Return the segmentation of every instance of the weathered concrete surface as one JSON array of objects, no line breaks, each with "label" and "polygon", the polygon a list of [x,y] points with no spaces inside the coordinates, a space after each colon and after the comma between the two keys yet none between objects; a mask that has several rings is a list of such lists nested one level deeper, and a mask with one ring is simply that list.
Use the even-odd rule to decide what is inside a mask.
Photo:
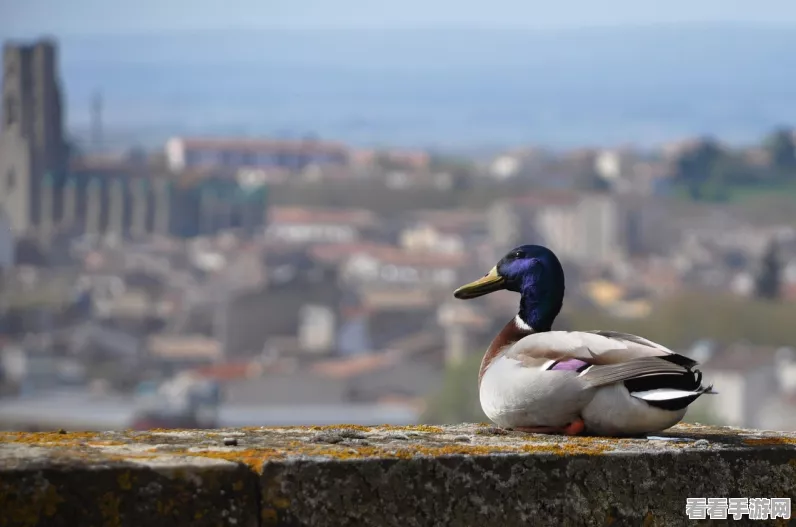
[{"label": "weathered concrete surface", "polygon": [[[694,525],[685,518],[686,497],[796,497],[796,434],[682,425],[651,439],[570,438],[507,432],[483,424],[445,427],[370,427],[257,428],[233,430],[97,433],[0,433],[0,526],[286,526],[484,526],[605,525],[663,526]],[[783,519],[777,522],[753,521],[753,525],[786,524]]]}]

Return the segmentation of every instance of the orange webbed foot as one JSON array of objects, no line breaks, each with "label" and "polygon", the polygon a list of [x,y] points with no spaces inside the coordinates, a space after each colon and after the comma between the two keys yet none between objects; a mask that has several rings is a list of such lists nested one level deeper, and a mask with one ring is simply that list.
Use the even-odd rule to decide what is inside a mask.
[{"label": "orange webbed foot", "polygon": [[567,425],[562,427],[535,426],[537,427],[514,427],[514,430],[529,433],[552,434],[560,434],[562,435],[573,436],[581,434],[585,429],[585,424],[582,419],[578,419]]}]

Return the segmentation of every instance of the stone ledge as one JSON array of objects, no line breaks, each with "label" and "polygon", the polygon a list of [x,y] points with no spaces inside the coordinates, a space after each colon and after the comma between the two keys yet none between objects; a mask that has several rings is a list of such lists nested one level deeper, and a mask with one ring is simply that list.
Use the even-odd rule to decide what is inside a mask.
[{"label": "stone ledge", "polygon": [[689,525],[684,512],[687,497],[792,497],[796,503],[796,434],[682,425],[646,439],[570,438],[507,432],[486,425],[370,427],[359,426],[227,429],[199,431],[0,433],[0,526],[252,526],[473,526],[613,525],[666,526]]}]

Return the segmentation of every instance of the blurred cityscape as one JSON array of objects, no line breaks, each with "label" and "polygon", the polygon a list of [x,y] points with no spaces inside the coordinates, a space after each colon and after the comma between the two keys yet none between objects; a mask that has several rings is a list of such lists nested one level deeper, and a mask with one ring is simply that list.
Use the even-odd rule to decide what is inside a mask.
[{"label": "blurred cityscape", "polygon": [[77,142],[67,130],[57,40],[39,40],[4,43],[0,151],[0,429],[127,429],[347,423],[396,424],[485,421],[478,404],[476,374],[481,355],[496,332],[516,313],[518,297],[505,291],[470,302],[454,301],[452,289],[485,273],[509,248],[526,242],[548,245],[563,259],[567,278],[566,306],[554,329],[609,329],[637,333],[697,359],[720,394],[695,403],[688,421],[796,431],[796,140],[789,127],[779,127],[749,146],[726,145],[720,137],[694,137],[649,148],[618,147],[553,150],[531,146],[482,155],[451,154],[412,148],[368,148],[331,139],[176,135],[152,148],[107,147],[101,97],[94,101],[89,135]]}]

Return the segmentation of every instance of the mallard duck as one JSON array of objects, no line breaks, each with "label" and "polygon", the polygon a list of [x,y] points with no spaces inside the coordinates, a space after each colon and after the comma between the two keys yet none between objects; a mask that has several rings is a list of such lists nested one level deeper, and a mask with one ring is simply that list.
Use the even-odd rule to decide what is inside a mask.
[{"label": "mallard duck", "polygon": [[509,252],[483,277],[457,289],[453,295],[459,299],[473,299],[502,289],[521,294],[519,312],[494,339],[482,359],[478,380],[481,406],[487,417],[499,426],[524,432],[575,435],[585,432],[598,435],[638,435],[661,431],[674,425],[684,417],[687,407],[704,393],[713,393],[712,385],[704,386],[696,362],[659,344],[635,335],[611,331],[551,331],[552,325],[561,309],[565,290],[564,272],[556,255],[545,246],[523,245]]}]

